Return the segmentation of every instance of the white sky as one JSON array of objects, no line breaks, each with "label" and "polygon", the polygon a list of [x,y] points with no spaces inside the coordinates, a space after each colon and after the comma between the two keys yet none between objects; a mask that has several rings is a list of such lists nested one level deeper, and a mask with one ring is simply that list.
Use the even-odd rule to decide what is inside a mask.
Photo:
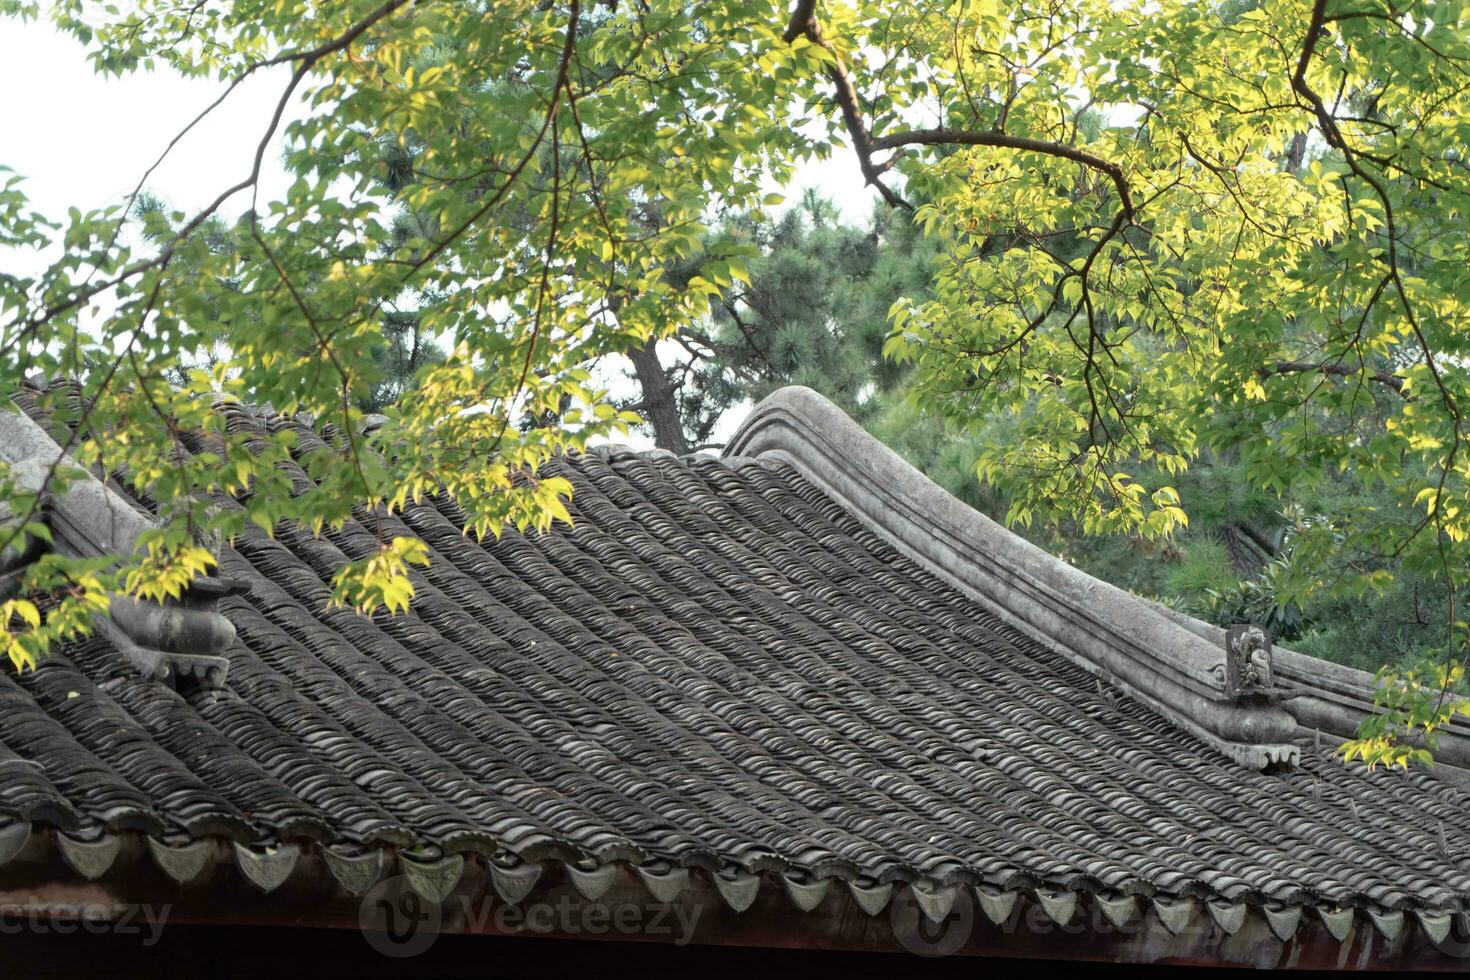
[{"label": "white sky", "polygon": [[[0,119],[5,140],[0,149],[0,162],[27,177],[27,196],[45,213],[63,213],[67,206],[93,207],[120,202],[177,132],[223,90],[220,83],[147,72],[106,80],[92,71],[82,46],[44,22],[0,19],[0,92],[5,93]],[[251,155],[287,76],[285,66],[251,78],[176,148],[148,184],[175,207],[188,211],[208,203],[221,188],[247,172]],[[817,187],[837,202],[848,219],[861,222],[869,215],[875,195],[863,184],[855,159],[845,152],[831,160],[803,167],[786,196],[793,201],[804,187]],[[285,177],[270,155],[261,199],[285,188]]]},{"label": "white sky", "polygon": [[[34,208],[49,217],[63,217],[71,205],[84,210],[123,203],[137,182],[179,131],[223,90],[218,82],[180,78],[172,73],[140,73],[108,80],[94,73],[79,42],[54,30],[48,22],[0,19],[0,162],[26,178],[23,188]],[[193,213],[248,172],[254,151],[286,79],[286,67],[255,75],[176,146],[146,186],[175,209]],[[864,185],[854,156],[840,151],[833,159],[802,167],[792,185],[781,190],[794,203],[803,189],[814,186],[837,203],[847,221],[863,222],[871,212],[876,195]],[[287,178],[278,164],[278,150],[267,154],[259,193],[262,203],[284,193]],[[0,252],[0,262],[10,271],[25,274],[41,270],[41,256]],[[228,218],[248,207],[248,198],[241,194],[222,209]]]}]

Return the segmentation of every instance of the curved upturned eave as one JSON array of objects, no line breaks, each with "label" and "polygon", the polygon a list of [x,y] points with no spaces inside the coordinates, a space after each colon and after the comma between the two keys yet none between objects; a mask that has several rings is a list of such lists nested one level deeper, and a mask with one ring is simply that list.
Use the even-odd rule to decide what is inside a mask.
[{"label": "curved upturned eave", "polygon": [[[1282,704],[1307,734],[1316,733],[1336,742],[1354,738],[1361,719],[1377,710],[1374,701],[1376,686],[1374,675],[1365,671],[1315,657],[1278,645],[1273,648],[1273,671],[1282,690]],[[1435,754],[1438,774],[1456,783],[1470,785],[1470,725],[1456,718],[1441,728]],[[1161,613],[1210,643],[1224,645],[1225,630],[1163,606],[1157,606]]]},{"label": "curved upturned eave", "polygon": [[1254,768],[1297,761],[1297,720],[1265,693],[1233,695],[1218,676],[1224,657],[1223,647],[1190,630],[1150,603],[1068,565],[959,501],[866,431],[827,399],[808,388],[793,386],[778,390],[755,407],[730,442],[724,454],[737,466],[742,459],[789,464],[901,552],[950,583],[1005,620],[1037,637],[1084,669],[1111,682],[1241,764]]}]

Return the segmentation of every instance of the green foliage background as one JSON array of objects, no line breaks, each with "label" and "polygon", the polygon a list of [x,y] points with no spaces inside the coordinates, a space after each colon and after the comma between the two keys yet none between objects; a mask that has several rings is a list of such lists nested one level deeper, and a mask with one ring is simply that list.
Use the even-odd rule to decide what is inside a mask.
[{"label": "green foliage background", "polygon": [[[976,463],[986,446],[1013,438],[1010,421],[999,417],[984,425],[948,423],[915,403],[912,371],[876,355],[889,330],[886,309],[900,297],[921,298],[931,289],[936,253],[904,215],[881,205],[864,224],[841,223],[832,204],[811,193],[776,220],[720,228],[712,240],[736,237],[756,243],[759,253],[748,260],[751,284],[716,305],[707,332],[725,345],[693,365],[703,398],[685,398],[686,416],[708,431],[700,413],[742,405],[786,384],[804,384],[828,396],[945,489],[998,520],[1005,520],[1011,504],[1005,491],[976,477]],[[1250,621],[1271,628],[1278,639],[1304,652],[1371,672],[1387,666],[1405,671],[1443,640],[1450,595],[1442,582],[1392,561],[1364,562],[1358,571],[1387,570],[1383,587],[1361,595],[1337,595],[1323,583],[1308,583],[1303,599],[1290,595],[1294,536],[1314,522],[1346,521],[1356,509],[1384,504],[1357,490],[1350,476],[1340,476],[1322,492],[1295,497],[1253,486],[1241,459],[1206,452],[1176,483],[1190,525],[1161,540],[1131,533],[1088,535],[1069,519],[1019,529],[1037,543],[1109,582],[1221,626]],[[691,359],[675,346],[667,369],[673,379],[683,376]],[[1167,474],[1143,471],[1144,483],[1162,484]],[[734,302],[742,322],[738,328],[724,302]],[[765,358],[768,348],[786,355]]]}]

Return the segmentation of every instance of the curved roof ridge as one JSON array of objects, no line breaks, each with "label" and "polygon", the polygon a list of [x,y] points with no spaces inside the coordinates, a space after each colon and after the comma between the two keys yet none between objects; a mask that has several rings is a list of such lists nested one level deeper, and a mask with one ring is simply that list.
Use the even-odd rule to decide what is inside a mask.
[{"label": "curved roof ridge", "polygon": [[[1063,657],[1110,681],[1240,763],[1253,768],[1299,761],[1298,738],[1318,730],[1339,739],[1352,737],[1359,719],[1373,708],[1372,675],[1279,647],[1271,651],[1262,676],[1231,684],[1225,631],[1140,598],[1069,565],[955,498],[874,437],[832,403],[812,389],[790,385],[771,394],[754,408],[725,449],[727,462],[770,461],[788,464],[829,494],[890,544],[1009,622],[1046,642]],[[1444,760],[1456,765],[1470,764],[1470,726],[1457,725],[1442,747]]]}]

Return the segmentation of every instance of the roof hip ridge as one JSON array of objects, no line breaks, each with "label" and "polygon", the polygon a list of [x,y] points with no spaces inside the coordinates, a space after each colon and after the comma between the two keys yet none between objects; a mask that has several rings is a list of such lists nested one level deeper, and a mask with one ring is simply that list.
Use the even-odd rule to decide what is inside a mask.
[{"label": "roof hip ridge", "polygon": [[1227,682],[1227,648],[1163,613],[1162,608],[1067,564],[955,498],[859,425],[834,404],[810,388],[790,385],[771,394],[754,408],[725,448],[728,461],[780,462],[791,466],[899,551],[960,590],[1006,622],[1034,636],[1083,669],[1109,681],[1244,766],[1257,769],[1299,762],[1298,721],[1278,703],[1280,692],[1271,688],[1269,663],[1261,676],[1236,685]]},{"label": "roof hip ridge", "polygon": [[[16,402],[0,397],[0,459],[19,490],[40,495],[45,504],[44,516],[58,552],[70,558],[129,557],[137,552],[143,537],[158,526],[157,521],[112,486],[84,467]],[[231,583],[218,578],[196,578],[177,601],[151,602],[116,593],[110,597],[108,614],[97,618],[95,626],[143,676],[173,684],[178,676],[195,677],[205,688],[222,688],[228,668],[227,650],[237,636],[234,625],[213,607],[219,597],[232,589]]]}]

